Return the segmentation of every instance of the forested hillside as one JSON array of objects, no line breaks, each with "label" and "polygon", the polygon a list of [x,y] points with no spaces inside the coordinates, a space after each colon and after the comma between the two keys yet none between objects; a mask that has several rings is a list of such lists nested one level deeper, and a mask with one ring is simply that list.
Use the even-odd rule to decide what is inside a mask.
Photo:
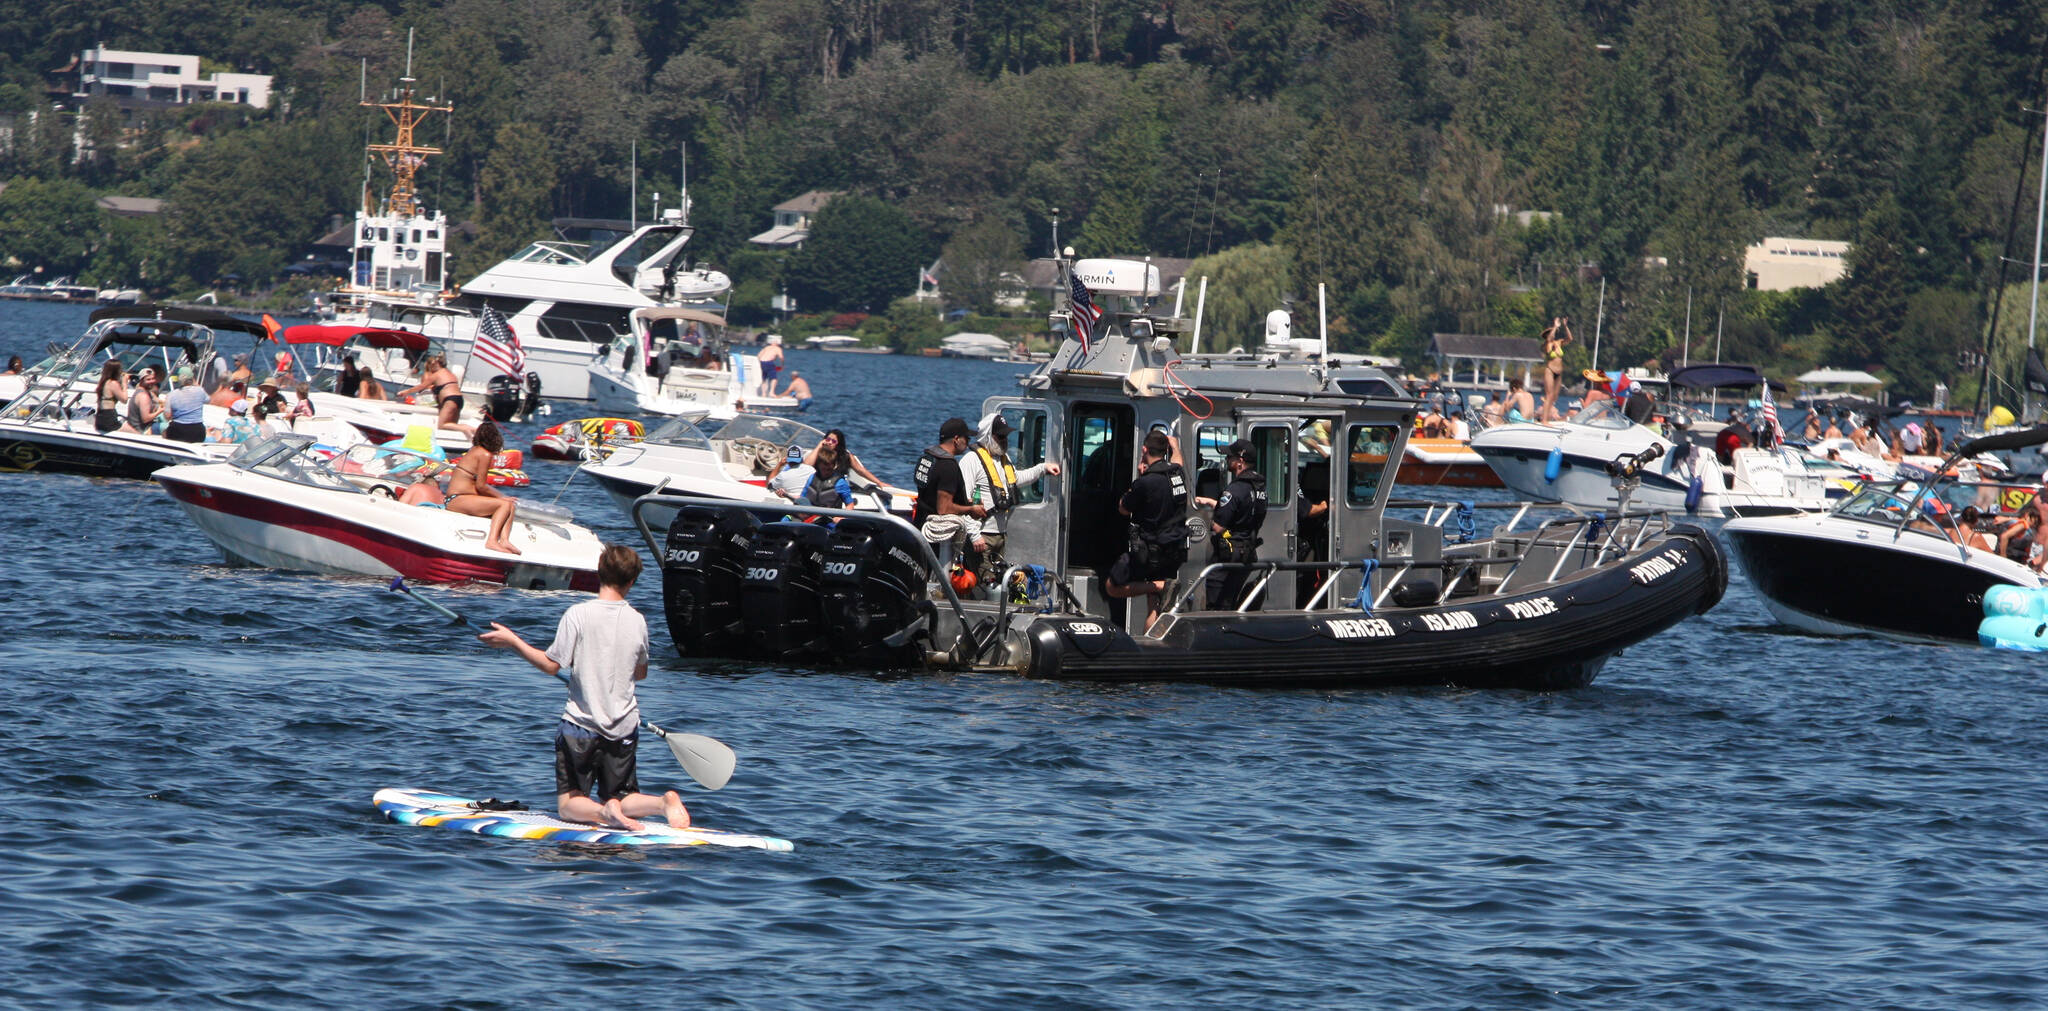
[{"label": "forested hillside", "polygon": [[[1056,207],[1060,242],[1086,255],[1196,256],[1306,298],[1329,282],[1334,332],[1346,347],[1414,354],[1434,331],[1534,334],[1548,316],[1566,313],[1589,345],[1604,278],[1603,366],[1695,356],[1772,362],[1880,366],[1909,394],[1964,381],[1967,355],[1981,346],[2003,255],[2031,259],[2032,176],[2040,145],[2023,108],[2043,106],[2041,3],[1673,0],[1657,4],[1312,0],[643,0],[491,0],[366,4],[319,0],[0,0],[0,127],[13,127],[0,159],[0,256],[112,283],[200,286],[225,273],[267,278],[360,196],[365,135],[384,132],[381,114],[357,106],[363,60],[373,96],[401,74],[410,27],[421,89],[456,106],[423,183],[424,201],[482,229],[457,265],[466,274],[545,231],[551,215],[625,216],[629,145],[639,144],[642,216],[688,164],[699,254],[734,270],[742,304],[763,308],[789,266],[744,248],[776,203],[815,188],[869,195],[900,214],[921,257],[960,243],[1020,258],[1049,252]],[[276,74],[279,100],[263,113],[212,104],[161,114],[127,143],[88,106],[76,123],[45,114],[47,72],[99,42],[115,47],[197,54],[226,67]],[[1765,235],[1852,240],[1849,279],[1810,293],[1745,292],[1742,248]],[[171,203],[161,223],[102,222],[91,209],[102,192],[162,197]],[[2006,298],[2003,353],[2024,345],[2025,299]],[[1247,337],[1256,304],[1223,322]],[[72,130],[97,141],[76,161]],[[1510,211],[1554,211],[1524,227]]]}]

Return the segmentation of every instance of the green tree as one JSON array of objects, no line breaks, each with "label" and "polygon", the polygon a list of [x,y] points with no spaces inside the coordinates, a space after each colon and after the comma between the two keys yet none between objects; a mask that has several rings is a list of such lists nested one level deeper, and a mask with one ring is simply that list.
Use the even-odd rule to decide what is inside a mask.
[{"label": "green tree", "polygon": [[1848,272],[1834,298],[1838,322],[1833,331],[1833,350],[1845,365],[1866,366],[1881,362],[1908,304],[1902,212],[1895,200],[1887,196],[1863,216],[1845,261]]},{"label": "green tree", "polygon": [[983,217],[955,234],[942,251],[942,289],[949,304],[969,306],[977,312],[994,313],[996,297],[1002,289],[1005,275],[1022,272],[1024,257],[1018,230],[1001,217],[991,214]]},{"label": "green tree", "polygon": [[806,311],[824,309],[876,311],[914,287],[918,269],[924,262],[926,240],[905,212],[878,199],[864,196],[838,196],[817,213],[806,245],[790,256],[785,271],[790,293]]},{"label": "green tree", "polygon": [[495,144],[482,169],[479,188],[480,218],[479,235],[461,255],[476,272],[489,268],[533,240],[546,235],[556,174],[547,139],[531,123],[513,122],[499,129]]},{"label": "green tree", "polygon": [[1935,383],[1951,383],[1959,367],[1959,354],[1977,339],[1975,296],[1965,291],[1929,288],[1911,295],[1895,335],[1883,350],[1883,363],[1894,379],[1892,392],[1929,403]]},{"label": "green tree", "polygon": [[1310,132],[1294,184],[1294,198],[1281,239],[1292,259],[1291,275],[1295,291],[1313,291],[1317,283],[1329,283],[1334,312],[1330,324],[1334,336],[1365,341],[1392,324],[1387,291],[1403,277],[1403,248],[1417,214],[1415,180],[1408,174],[1403,133],[1368,104],[1358,103],[1322,117]]},{"label": "green tree", "polygon": [[89,242],[97,230],[98,218],[94,193],[79,182],[16,177],[0,193],[0,262],[11,260],[26,268],[41,268],[48,277],[76,273],[85,266],[90,252]]},{"label": "green tree", "polygon": [[[1240,245],[1194,261],[1187,273],[1190,290],[1184,296],[1184,304],[1192,310],[1202,278],[1209,281],[1203,304],[1202,346],[1205,351],[1226,350],[1234,346],[1257,349],[1262,342],[1264,320],[1271,311],[1285,307],[1289,283],[1290,257],[1288,250],[1277,243]],[[1306,313],[1298,313],[1295,322],[1301,334],[1314,332],[1314,301],[1308,301]]]}]

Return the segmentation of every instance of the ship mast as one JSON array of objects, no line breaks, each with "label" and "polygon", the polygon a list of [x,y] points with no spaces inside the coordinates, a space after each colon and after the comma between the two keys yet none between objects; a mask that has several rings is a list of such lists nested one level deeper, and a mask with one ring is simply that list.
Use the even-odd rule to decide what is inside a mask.
[{"label": "ship mast", "polygon": [[[416,127],[433,112],[452,113],[453,105],[430,105],[415,101],[415,79],[412,75],[412,37],[409,31],[406,73],[396,94],[396,101],[377,103],[362,101],[361,106],[383,109],[397,130],[393,144],[367,144],[366,151],[380,156],[393,173],[394,179],[387,201],[385,214],[408,219],[419,212],[415,175],[424,164],[427,156],[443,154],[441,149],[414,143]],[[378,211],[367,179],[363,197],[366,214],[376,215]]]}]

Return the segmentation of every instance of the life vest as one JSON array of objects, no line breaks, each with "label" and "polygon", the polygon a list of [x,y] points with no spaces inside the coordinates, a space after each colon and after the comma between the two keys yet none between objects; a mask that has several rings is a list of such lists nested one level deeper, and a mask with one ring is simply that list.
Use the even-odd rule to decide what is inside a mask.
[{"label": "life vest", "polygon": [[1008,458],[1004,458],[999,466],[988,449],[982,446],[976,446],[975,453],[988,477],[990,486],[990,501],[987,505],[991,512],[1006,513],[1015,506],[1016,469]]}]

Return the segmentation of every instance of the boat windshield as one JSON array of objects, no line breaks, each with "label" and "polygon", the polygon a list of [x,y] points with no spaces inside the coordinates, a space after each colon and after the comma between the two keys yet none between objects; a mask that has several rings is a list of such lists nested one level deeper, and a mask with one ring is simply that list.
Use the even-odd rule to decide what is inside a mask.
[{"label": "boat windshield", "polygon": [[825,434],[816,429],[790,419],[765,414],[740,414],[720,428],[711,436],[715,440],[724,442],[756,440],[782,446],[794,444],[809,447],[822,442]]},{"label": "boat windshield", "polygon": [[587,247],[581,244],[565,242],[534,242],[507,259],[526,263],[579,266],[585,262]]},{"label": "boat windshield", "polygon": [[1618,410],[1615,400],[1607,399],[1582,408],[1570,417],[1570,423],[1587,427],[1609,430],[1625,430],[1636,424]]},{"label": "boat windshield", "polygon": [[314,487],[337,490],[360,491],[356,487],[335,473],[310,436],[294,434],[260,436],[244,444],[227,462],[240,469]]},{"label": "boat windshield", "polygon": [[707,420],[702,413],[676,417],[653,429],[643,440],[647,443],[699,450],[708,453],[713,451],[710,436],[700,427]]}]

